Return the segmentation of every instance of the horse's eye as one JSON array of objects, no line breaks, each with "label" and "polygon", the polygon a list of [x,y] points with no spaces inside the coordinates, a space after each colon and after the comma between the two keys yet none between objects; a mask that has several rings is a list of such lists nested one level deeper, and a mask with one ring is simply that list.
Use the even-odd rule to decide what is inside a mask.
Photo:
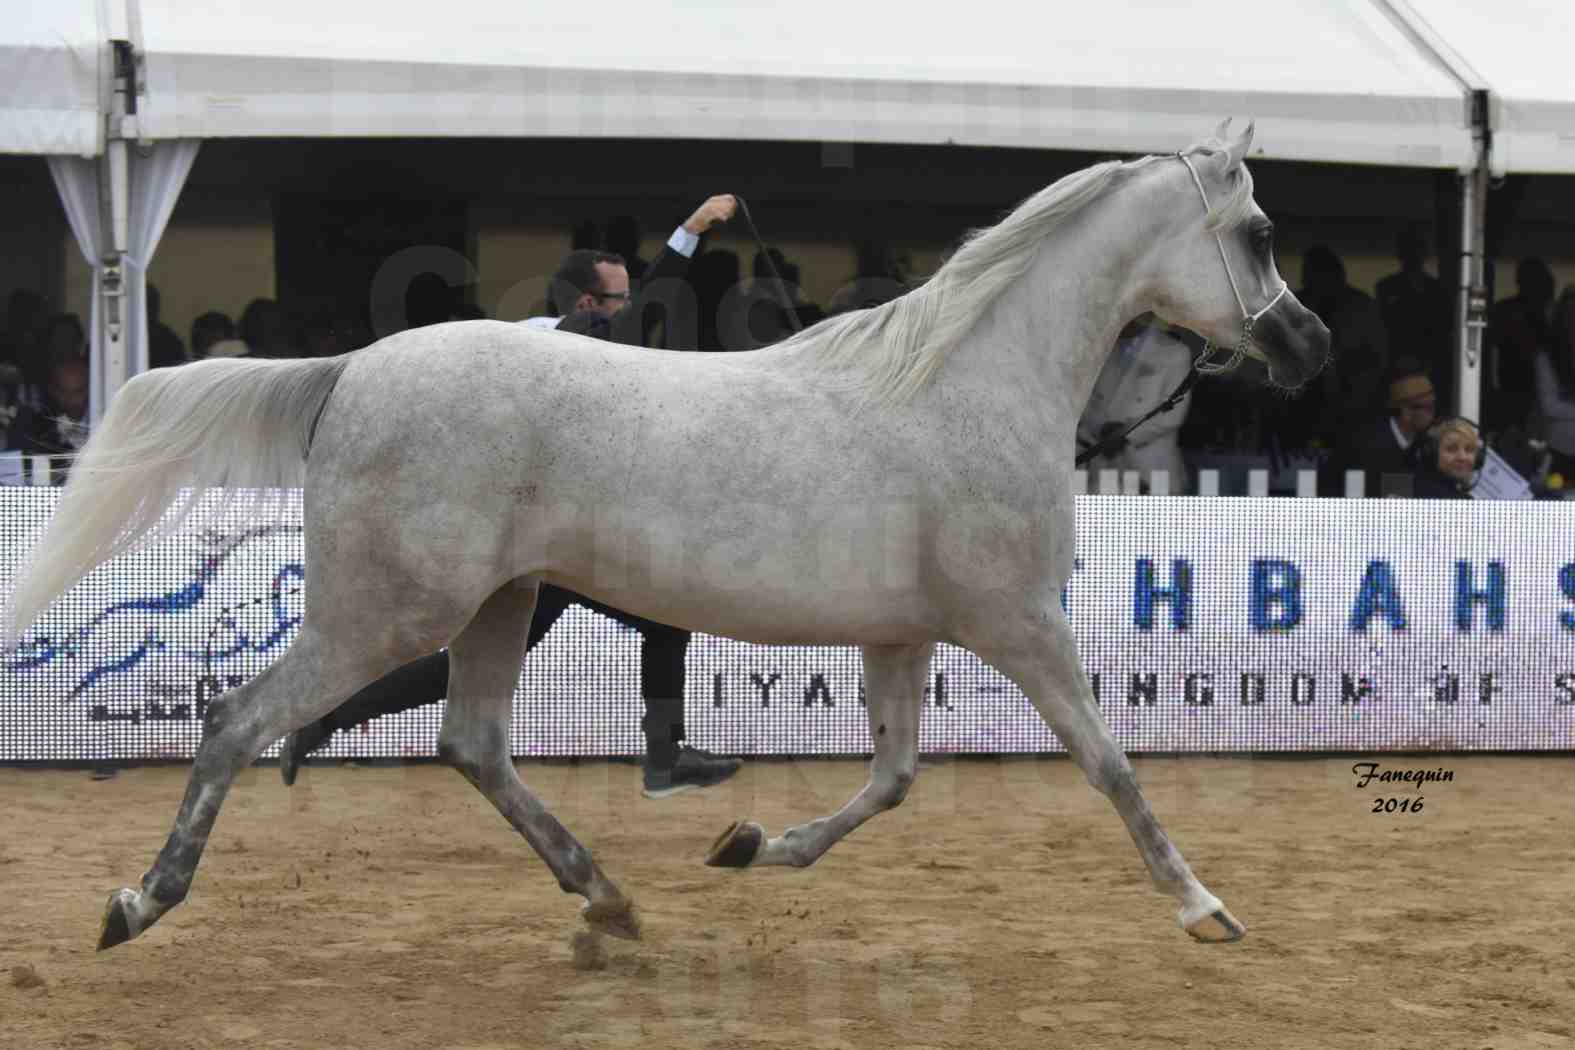
[{"label": "horse's eye", "polygon": [[1272,226],[1266,226],[1255,230],[1252,235],[1252,241],[1254,248],[1266,256],[1272,248],[1274,231]]}]

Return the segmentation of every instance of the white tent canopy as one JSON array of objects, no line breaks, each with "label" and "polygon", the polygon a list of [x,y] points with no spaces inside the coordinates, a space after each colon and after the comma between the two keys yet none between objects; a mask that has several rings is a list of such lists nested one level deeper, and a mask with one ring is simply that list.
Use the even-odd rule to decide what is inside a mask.
[{"label": "white tent canopy", "polygon": [[139,124],[147,137],[584,136],[939,143],[1140,152],[1179,148],[1230,114],[1258,119],[1260,155],[1289,159],[1467,169],[1473,158],[1461,89],[1371,0],[1217,0],[1202,6],[1146,2],[1091,3],[1067,19],[1059,6],[980,0],[933,15],[905,5],[808,0],[787,6],[702,0],[675,6],[610,0],[590,4],[534,6],[490,0],[447,5],[439,17],[402,18],[382,0],[274,0],[260,4],[140,0],[148,84]]},{"label": "white tent canopy", "polygon": [[5,2],[0,20],[0,153],[97,155],[104,145],[100,71],[107,34],[98,16],[97,6],[89,0],[64,0],[57,4]]},{"label": "white tent canopy", "polygon": [[[1257,118],[1256,156],[1279,159],[1439,168],[1471,173],[1478,201],[1485,183],[1470,122],[1470,88],[1488,91],[1497,170],[1575,172],[1575,83],[1563,77],[1572,34],[1547,0],[1355,0],[1212,0],[1205,5],[1119,0],[1079,5],[1072,18],[1058,5],[979,0],[935,14],[905,4],[807,0],[785,7],[748,0],[693,0],[668,6],[612,0],[583,5],[520,5],[514,0],[458,0],[433,17],[374,0],[221,0],[201,5],[182,0],[0,0],[9,9],[0,26],[0,151],[95,156],[102,232],[106,330],[93,332],[105,399],[146,356],[137,305],[142,258],[129,242],[131,182],[127,143],[229,137],[605,137],[930,143],[1152,153],[1179,148],[1229,115]],[[143,62],[134,98],[114,91],[108,39],[126,39]],[[167,205],[185,177],[183,165],[143,165]],[[1465,216],[1464,251],[1479,250],[1479,207]],[[1474,378],[1479,354],[1463,343],[1462,366]],[[121,305],[129,305],[129,346],[118,335]],[[114,291],[125,274],[131,298],[122,304]],[[1466,344],[1480,334],[1462,322]]]},{"label": "white tent canopy", "polygon": [[1575,173],[1575,79],[1569,66],[1575,51],[1575,16],[1565,0],[1410,0],[1413,8],[1480,76],[1490,92],[1490,123],[1494,133],[1490,159],[1494,173]]}]

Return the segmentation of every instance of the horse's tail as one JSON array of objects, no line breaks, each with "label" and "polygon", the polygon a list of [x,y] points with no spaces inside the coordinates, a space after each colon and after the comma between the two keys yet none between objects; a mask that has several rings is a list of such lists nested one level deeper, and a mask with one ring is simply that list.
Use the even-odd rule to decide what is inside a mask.
[{"label": "horse's tail", "polygon": [[348,361],[348,356],[307,360],[211,359],[139,374],[122,387],[76,460],[53,518],[19,573],[0,619],[0,647],[9,648],[49,605],[77,581],[110,558],[171,533],[187,520],[210,486],[229,490],[217,504],[204,504],[204,517],[221,514],[242,490],[279,489],[301,485],[312,431]]}]

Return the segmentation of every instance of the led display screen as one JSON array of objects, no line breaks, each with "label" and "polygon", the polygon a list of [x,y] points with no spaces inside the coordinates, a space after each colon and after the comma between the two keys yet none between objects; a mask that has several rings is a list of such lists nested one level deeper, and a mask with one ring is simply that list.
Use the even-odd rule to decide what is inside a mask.
[{"label": "led display screen", "polygon": [[[1575,505],[1520,502],[1102,497],[1079,497],[1075,570],[1062,597],[1101,711],[1122,747],[1132,752],[1351,750],[1553,750],[1575,745]],[[305,586],[298,501],[279,525],[186,535],[117,560],[83,581],[26,633],[0,676],[0,762],[187,758],[199,743],[202,712],[214,697],[252,678],[289,645],[298,627]],[[859,754],[870,751],[857,649],[761,646],[696,634],[687,660],[686,717],[689,741],[710,750],[747,755]],[[515,702],[510,744],[518,756],[611,756],[640,754],[639,634],[581,607],[573,607],[526,660]],[[922,703],[921,748],[926,752],[1021,753],[1061,749],[1018,688],[968,652],[945,644],[937,650]],[[443,708],[435,703],[337,735],[323,753],[345,757],[431,756]],[[57,498],[51,490],[0,491],[8,575]]]}]

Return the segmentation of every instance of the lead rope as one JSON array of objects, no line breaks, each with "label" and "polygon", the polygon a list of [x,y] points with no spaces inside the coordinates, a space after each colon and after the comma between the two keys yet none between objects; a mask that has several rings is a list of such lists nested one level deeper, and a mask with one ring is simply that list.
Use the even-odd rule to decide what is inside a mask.
[{"label": "lead rope", "polygon": [[797,309],[788,297],[785,284],[776,268],[770,252],[766,249],[756,228],[746,202],[742,196],[733,194],[735,200],[761,255],[764,259],[773,279],[773,286],[790,323],[795,332],[802,331],[803,327],[798,317]]}]

